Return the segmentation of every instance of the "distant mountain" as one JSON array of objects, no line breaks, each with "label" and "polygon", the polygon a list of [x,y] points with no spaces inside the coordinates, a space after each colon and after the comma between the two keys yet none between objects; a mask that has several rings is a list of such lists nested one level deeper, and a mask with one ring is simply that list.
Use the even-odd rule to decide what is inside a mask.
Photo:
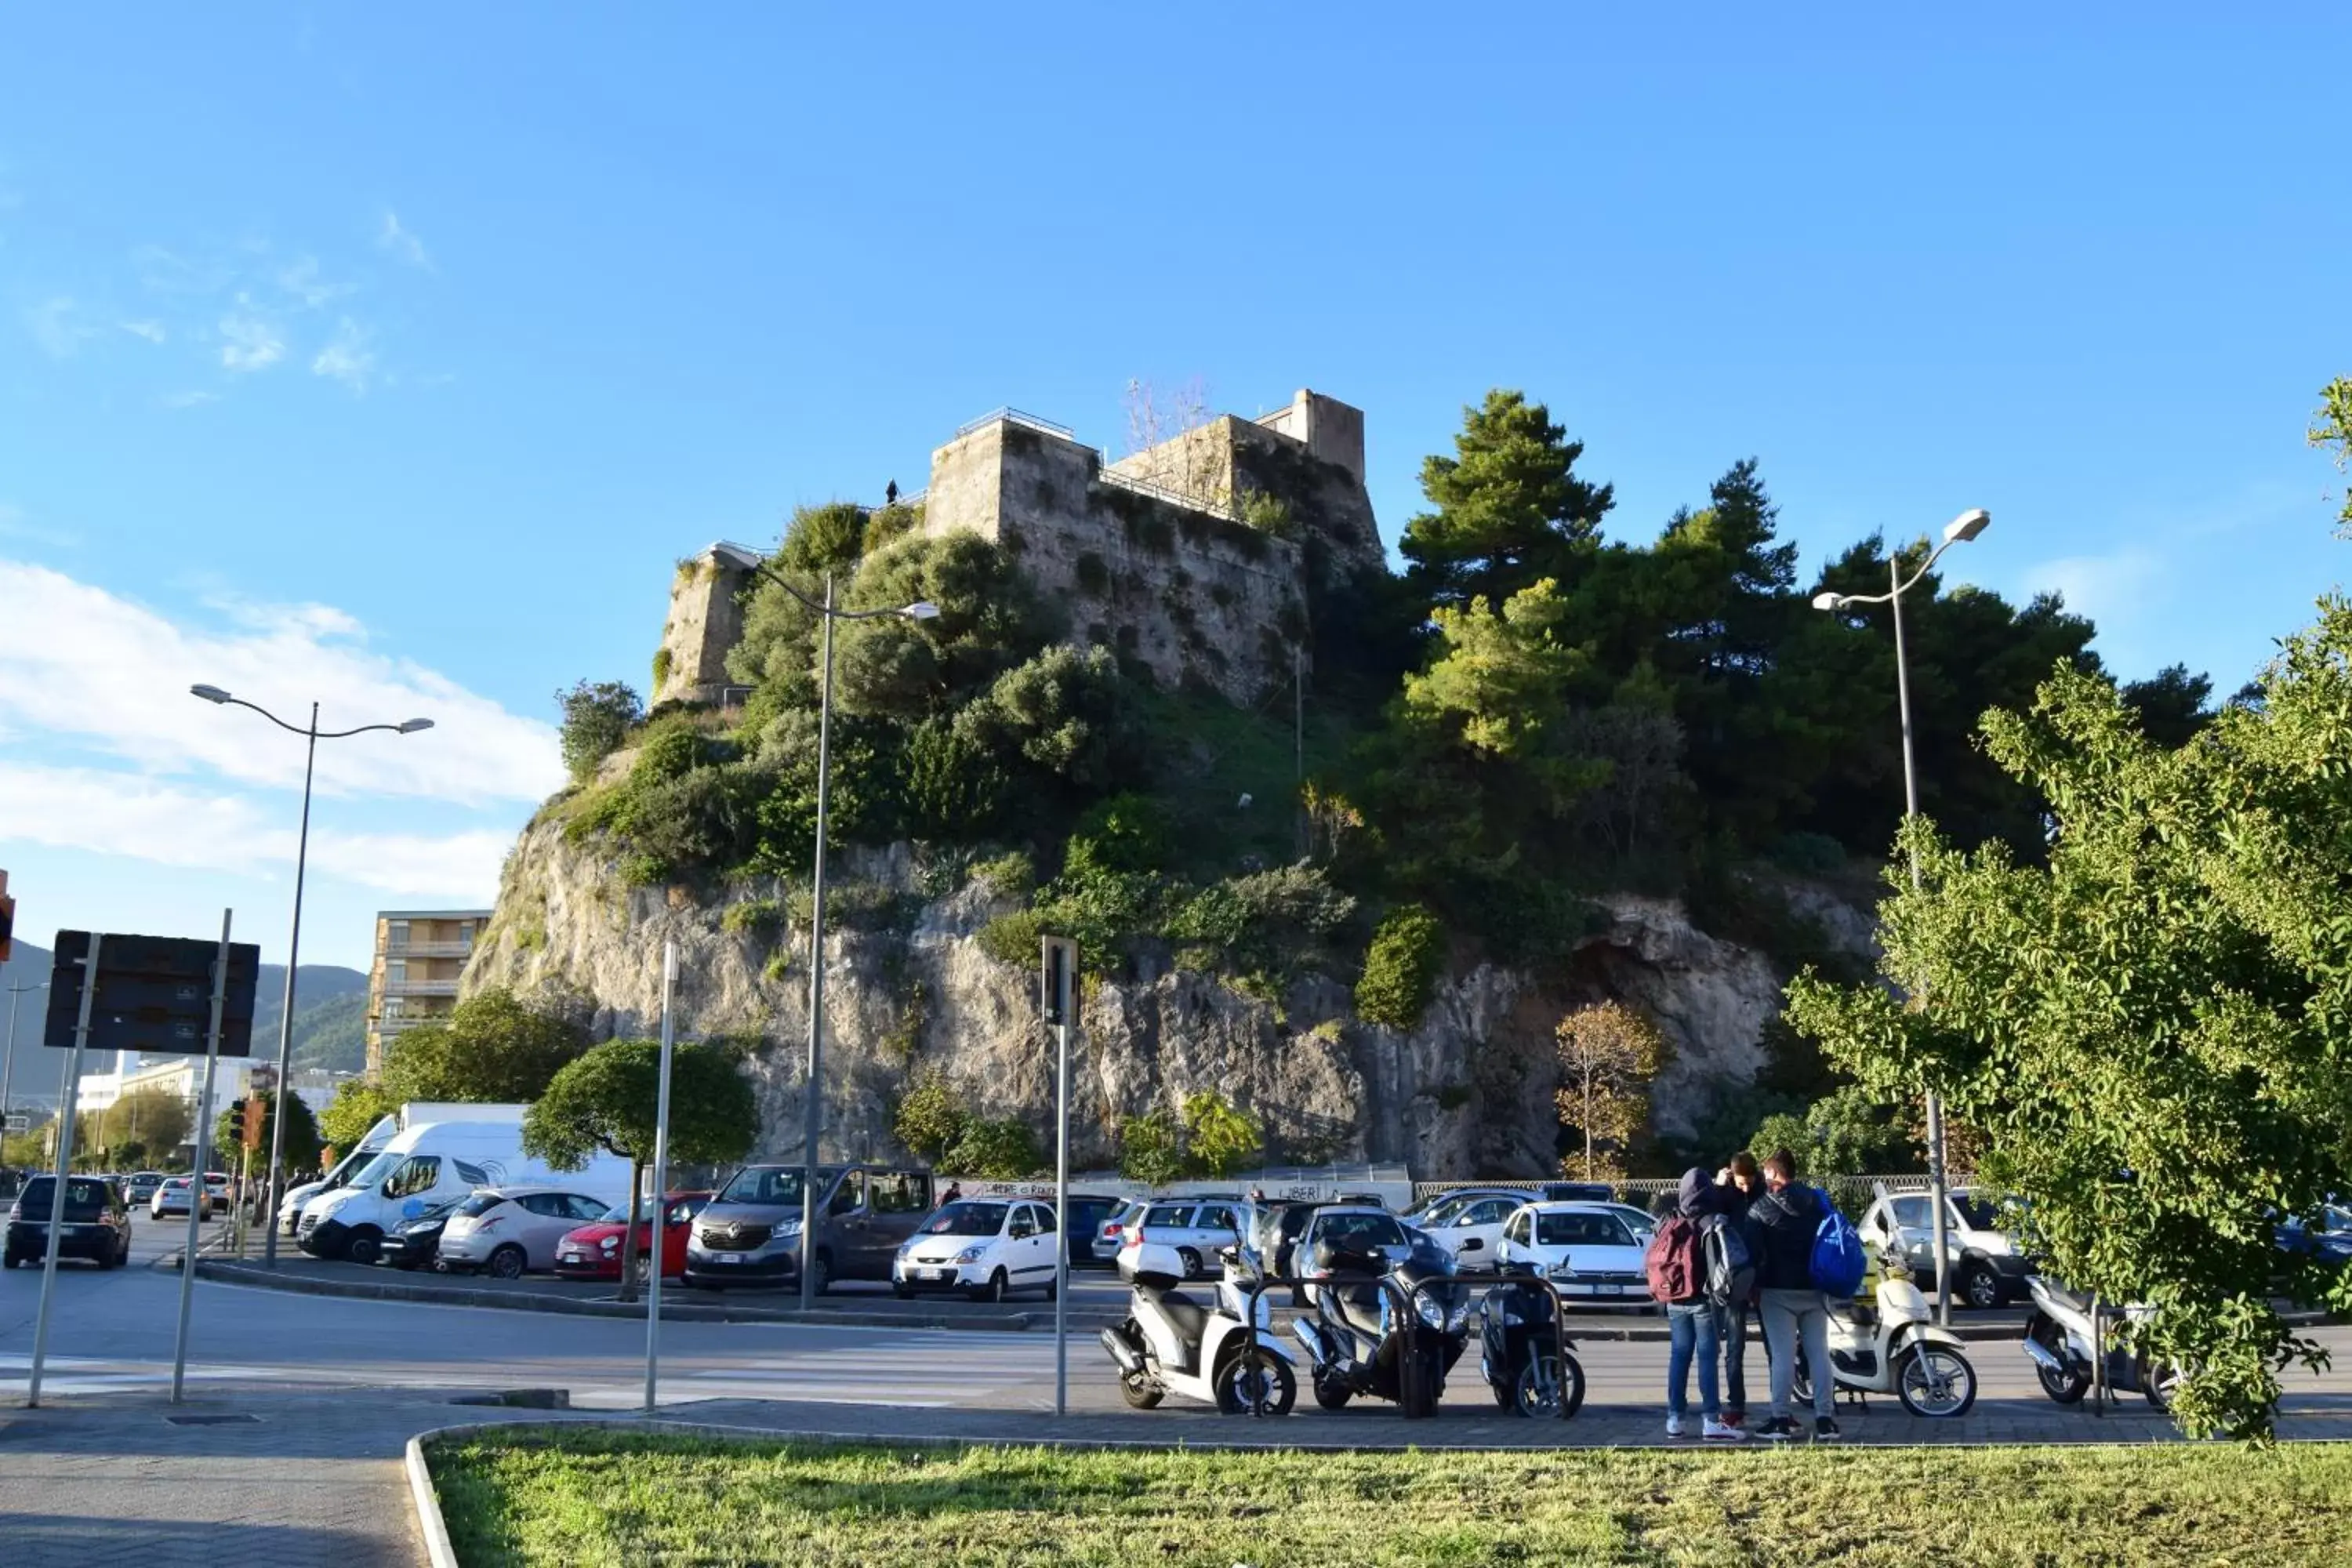
[{"label": "distant mountain", "polygon": [[[295,1065],[355,1072],[364,1066],[364,1020],[368,978],[363,972],[339,965],[303,964],[298,973],[293,1051]],[[254,1057],[274,1058],[285,984],[285,965],[263,964],[258,971],[254,1026]],[[20,938],[14,943],[14,957],[0,965],[0,986],[38,984],[50,978],[52,952]],[[47,1005],[47,992],[30,992],[20,998],[17,1026],[19,1052],[38,1045]],[[5,1008],[0,1008],[0,1031],[5,1031]]]}]

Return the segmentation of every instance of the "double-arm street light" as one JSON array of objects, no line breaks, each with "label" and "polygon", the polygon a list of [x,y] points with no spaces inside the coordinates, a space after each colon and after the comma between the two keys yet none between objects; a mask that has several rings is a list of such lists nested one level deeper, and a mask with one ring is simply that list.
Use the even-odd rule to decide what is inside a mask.
[{"label": "double-arm street light", "polygon": [[[295,1004],[301,907],[307,860],[307,837],[317,741],[341,738],[378,731],[406,734],[433,728],[432,720],[418,717],[398,723],[368,724],[340,731],[324,731],[318,728],[319,705],[314,701],[307,728],[290,724],[257,704],[236,698],[218,687],[198,684],[189,688],[193,695],[211,702],[248,708],[289,732],[306,737],[306,761],[291,931],[283,994],[269,1162],[266,1184],[265,1265],[275,1267],[278,1232],[277,1213],[287,1117],[283,1110],[290,1092],[290,1039]],[[200,1117],[211,1108],[199,1107]]]},{"label": "double-arm street light", "polygon": [[829,763],[829,722],[833,679],[834,623],[839,620],[863,620],[898,617],[919,621],[934,618],[940,613],[934,603],[920,601],[899,607],[856,611],[835,608],[834,576],[827,573],[824,602],[813,600],[775,570],[761,563],[755,570],[824,620],[818,788],[812,897],[811,999],[804,1102],[803,1152],[804,1164],[799,1262],[800,1305],[804,1312],[813,1307],[816,1286],[814,1241],[819,1178],[818,1144],[821,1130],[821,1077],[824,1017],[824,918]]},{"label": "double-arm street light", "polygon": [[[1895,649],[1906,820],[1919,816],[1902,607],[1902,595],[1922,580],[1951,546],[1975,540],[1991,522],[1988,510],[1971,508],[1945,527],[1941,542],[1908,579],[1903,577],[1899,552],[1890,551],[1890,591],[1879,595],[1850,595],[1823,591],[1811,601],[1815,608],[1834,613],[1854,605],[1889,605],[1892,611]],[[1946,1147],[1940,1096],[1931,1084],[1926,1093],[1937,1321],[1949,1324]],[[1909,849],[1909,875],[1915,892],[1922,887],[1922,871],[1916,841]]]}]

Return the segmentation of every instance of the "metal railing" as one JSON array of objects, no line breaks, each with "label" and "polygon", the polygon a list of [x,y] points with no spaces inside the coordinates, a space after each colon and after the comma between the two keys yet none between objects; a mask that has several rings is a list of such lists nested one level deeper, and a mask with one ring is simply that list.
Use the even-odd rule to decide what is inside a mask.
[{"label": "metal railing", "polygon": [[382,987],[382,994],[388,996],[456,996],[460,982],[455,978],[394,981],[387,978]]},{"label": "metal railing", "polygon": [[1247,525],[1238,510],[1207,498],[1187,493],[1157,482],[1116,470],[1107,463],[1101,463],[1097,476],[1100,481],[1172,504],[1186,510],[1203,513],[1231,522]]},{"label": "metal railing", "polygon": [[1066,439],[1076,440],[1076,432],[1071,428],[1006,405],[996,408],[957,427],[950,439],[959,438],[991,424],[1008,423],[1023,426]]},{"label": "metal railing", "polygon": [[474,951],[471,941],[440,941],[411,942],[404,944],[387,943],[378,949],[379,955],[393,959],[411,958],[467,957]]}]

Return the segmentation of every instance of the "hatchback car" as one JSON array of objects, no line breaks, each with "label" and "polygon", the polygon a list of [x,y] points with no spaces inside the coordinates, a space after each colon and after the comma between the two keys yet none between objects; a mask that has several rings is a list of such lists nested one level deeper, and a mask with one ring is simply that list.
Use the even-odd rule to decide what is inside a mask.
[{"label": "hatchback car", "polygon": [[[555,1271],[563,1278],[618,1279],[622,1273],[621,1249],[628,1226],[629,1205],[626,1200],[614,1204],[597,1222],[569,1232],[561,1238],[555,1257]],[[713,1196],[708,1191],[672,1193],[665,1202],[662,1248],[663,1279],[672,1279],[683,1277],[691,1219]],[[649,1279],[653,1226],[650,1204],[641,1204],[634,1263],[635,1277],[641,1283]]]},{"label": "hatchback car", "polygon": [[1148,1235],[1150,1242],[1172,1248],[1187,1279],[1201,1277],[1223,1249],[1240,1244],[1244,1205],[1236,1200],[1202,1201],[1194,1199],[1178,1199],[1149,1205],[1140,1219],[1121,1234],[1121,1268],[1126,1268],[1124,1255]]},{"label": "hatchback car", "polygon": [[464,1199],[453,1198],[432,1206],[416,1216],[395,1223],[384,1236],[377,1250],[375,1262],[411,1271],[433,1264],[437,1257],[438,1245],[447,1221]]},{"label": "hatchback car", "polygon": [[1318,1247],[1328,1243],[1351,1252],[1381,1251],[1394,1260],[1402,1260],[1412,1249],[1412,1237],[1405,1226],[1385,1209],[1362,1205],[1318,1205],[1309,1209],[1297,1231],[1289,1255],[1295,1269],[1308,1281],[1294,1292],[1294,1300],[1300,1305],[1313,1304],[1318,1295],[1309,1271]]},{"label": "hatchback car", "polygon": [[515,1186],[481,1188],[459,1202],[442,1231],[435,1268],[444,1272],[486,1272],[495,1278],[514,1279],[528,1270],[551,1270],[562,1237],[583,1224],[600,1219],[611,1207],[609,1200],[560,1188]]},{"label": "hatchback car", "polygon": [[[129,1261],[131,1222],[119,1188],[110,1179],[69,1175],[58,1227],[58,1258],[79,1258],[103,1268],[120,1268]],[[14,1268],[21,1263],[41,1264],[46,1257],[56,1193],[54,1174],[44,1173],[28,1177],[8,1211],[4,1239],[0,1237],[0,1267]]]},{"label": "hatchback car", "polygon": [[1151,1205],[1149,1200],[1137,1200],[1125,1203],[1104,1217],[1096,1231],[1091,1248],[1095,1261],[1099,1265],[1114,1266],[1125,1241],[1127,1228],[1138,1223]]},{"label": "hatchback car", "polygon": [[180,1175],[168,1177],[159,1184],[148,1203],[151,1218],[161,1219],[172,1215],[185,1215],[191,1211],[191,1176]]},{"label": "hatchback car", "polygon": [[1452,1258],[1457,1269],[1482,1273],[1493,1270],[1504,1226],[1510,1215],[1535,1197],[1531,1190],[1470,1192],[1455,1201],[1433,1208],[1413,1226]]},{"label": "hatchback car", "polygon": [[[2032,1263],[1998,1227],[1999,1216],[1992,1205],[1963,1187],[1948,1192],[1946,1243],[1949,1285],[1958,1300],[1973,1308],[1990,1309],[2026,1296]],[[1914,1193],[1881,1196],[1870,1205],[1855,1226],[1866,1247],[1899,1252],[1910,1265],[1916,1284],[1932,1291],[1936,1274],[1932,1194]]]},{"label": "hatchback car", "polygon": [[1644,1266],[1644,1245],[1627,1218],[1610,1205],[1583,1202],[1546,1202],[1523,1205],[1506,1221],[1497,1255],[1500,1261],[1534,1264],[1548,1276],[1561,1296],[1607,1305],[1647,1306],[1651,1301]]},{"label": "hatchback car", "polygon": [[163,1173],[148,1171],[131,1173],[123,1184],[124,1194],[127,1202],[134,1205],[144,1205],[151,1201],[155,1190],[164,1179]]},{"label": "hatchback car", "polygon": [[1052,1205],[1023,1199],[968,1199],[948,1204],[930,1215],[898,1250],[892,1268],[893,1294],[904,1299],[923,1290],[961,1290],[976,1300],[1003,1300],[1013,1290],[1038,1289],[1050,1300],[1055,1293],[1057,1248]]}]

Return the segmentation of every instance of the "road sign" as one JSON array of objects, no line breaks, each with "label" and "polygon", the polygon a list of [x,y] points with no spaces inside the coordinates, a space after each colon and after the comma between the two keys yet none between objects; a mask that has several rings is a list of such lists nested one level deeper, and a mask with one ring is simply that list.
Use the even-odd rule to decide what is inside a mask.
[{"label": "road sign", "polygon": [[1045,1023],[1059,1026],[1069,1022],[1073,1005],[1077,957],[1076,943],[1068,939],[1045,935],[1042,940],[1041,994],[1041,1013]]},{"label": "road sign", "polygon": [[[221,944],[208,941],[108,934],[102,946],[87,1043],[89,1050],[203,1055],[211,1021],[213,970]],[[43,1043],[53,1048],[71,1049],[80,1009],[89,933],[61,930],[57,936]],[[231,944],[220,1047],[222,1057],[249,1056],[259,959],[257,944]]]},{"label": "road sign", "polygon": [[12,955],[13,925],[16,905],[15,900],[7,892],[8,873],[4,869],[0,869],[0,962],[6,962]]}]

